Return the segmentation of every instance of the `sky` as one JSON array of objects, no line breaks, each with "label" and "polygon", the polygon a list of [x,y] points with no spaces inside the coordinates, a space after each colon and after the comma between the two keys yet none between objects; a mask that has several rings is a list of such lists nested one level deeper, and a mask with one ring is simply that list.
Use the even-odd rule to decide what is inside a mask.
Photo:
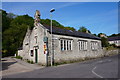
[{"label": "sky", "polygon": [[55,8],[55,10],[52,14],[53,18],[52,19],[57,21],[61,24],[65,26],[67,26],[74,27],[77,31],[79,28],[79,27],[83,26],[85,27],[93,33],[93,34],[104,33],[108,35],[114,34],[118,33],[118,3],[116,2],[2,2],[2,9],[8,12],[9,13],[13,13],[19,15],[23,15],[27,14],[32,17],[34,17],[35,11],[38,10],[40,11],[41,15],[41,19],[44,19],[49,18],[50,20],[50,9]]}]

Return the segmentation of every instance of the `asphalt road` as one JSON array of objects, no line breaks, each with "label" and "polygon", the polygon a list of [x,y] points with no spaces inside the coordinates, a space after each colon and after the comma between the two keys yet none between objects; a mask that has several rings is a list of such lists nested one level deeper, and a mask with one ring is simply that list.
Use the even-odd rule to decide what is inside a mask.
[{"label": "asphalt road", "polygon": [[118,55],[113,55],[115,56],[101,58],[87,61],[83,62],[75,63],[64,65],[56,66],[52,67],[48,67],[40,69],[35,70],[33,71],[22,73],[20,73],[12,75],[3,76],[3,78],[118,78]]}]

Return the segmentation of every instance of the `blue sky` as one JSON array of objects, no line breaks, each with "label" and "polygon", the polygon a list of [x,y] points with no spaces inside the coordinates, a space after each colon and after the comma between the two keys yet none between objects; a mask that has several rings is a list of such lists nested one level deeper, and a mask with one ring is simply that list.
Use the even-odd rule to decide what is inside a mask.
[{"label": "blue sky", "polygon": [[55,8],[56,10],[57,11],[53,12],[53,19],[57,21],[63,25],[65,26],[69,26],[73,27],[78,30],[80,26],[84,26],[88,29],[93,33],[97,34],[100,33],[104,33],[108,35],[115,34],[113,33],[118,33],[118,3],[116,2],[3,2],[2,5],[2,9],[8,12],[11,12],[18,15],[22,15],[27,14],[33,17],[36,10],[39,10],[41,14],[41,18],[43,19],[50,18],[50,12],[49,12],[51,8]]}]

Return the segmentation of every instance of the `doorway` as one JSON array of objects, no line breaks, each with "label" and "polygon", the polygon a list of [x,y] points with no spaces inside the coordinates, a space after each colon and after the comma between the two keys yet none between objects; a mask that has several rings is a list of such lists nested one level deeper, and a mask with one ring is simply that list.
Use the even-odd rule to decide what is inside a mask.
[{"label": "doorway", "polygon": [[39,50],[35,49],[35,63],[38,63],[38,51]]}]

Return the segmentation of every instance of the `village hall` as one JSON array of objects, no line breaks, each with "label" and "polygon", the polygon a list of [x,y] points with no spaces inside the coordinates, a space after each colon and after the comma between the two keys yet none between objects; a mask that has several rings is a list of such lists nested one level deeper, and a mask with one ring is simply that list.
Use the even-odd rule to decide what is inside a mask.
[{"label": "village hall", "polygon": [[101,45],[101,40],[100,38],[93,35],[89,33],[86,33],[75,31],[64,29],[58,27],[52,26],[52,30],[51,27],[51,26],[46,25],[42,25],[40,22],[40,17],[41,15],[39,11],[37,10],[36,9],[34,23],[34,28],[31,30],[28,28],[25,36],[23,42],[22,48],[18,50],[18,55],[22,57],[25,59],[32,61],[35,63],[45,65],[57,63],[60,63],[66,61],[76,61],[81,59],[90,58],[94,58],[99,57],[103,55],[103,53]]}]

